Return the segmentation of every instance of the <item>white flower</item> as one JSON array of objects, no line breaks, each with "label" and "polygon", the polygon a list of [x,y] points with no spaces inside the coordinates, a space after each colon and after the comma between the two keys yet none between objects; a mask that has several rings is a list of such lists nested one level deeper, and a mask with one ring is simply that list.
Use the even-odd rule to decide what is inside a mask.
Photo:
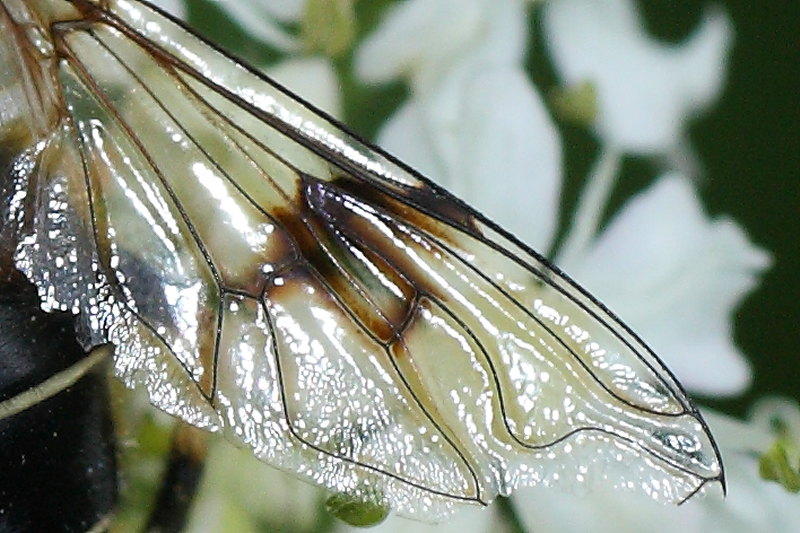
[{"label": "white flower", "polygon": [[[462,12],[447,13],[448,3],[417,0],[396,6],[388,20],[365,43],[358,56],[357,69],[364,79],[376,81],[405,77],[411,88],[411,97],[388,122],[379,136],[380,142],[536,246],[551,242],[558,203],[554,195],[559,191],[560,169],[556,163],[547,172],[537,176],[535,166],[513,151],[547,146],[552,155],[558,154],[556,133],[545,112],[526,114],[526,130],[518,125],[520,101],[540,101],[519,67],[517,24],[510,22],[505,31],[490,32],[492,12],[487,8],[477,22],[473,12],[483,5],[477,0],[466,2]],[[628,203],[601,234],[598,219],[591,211],[602,213],[618,171],[619,153],[611,147],[597,174],[590,179],[588,204],[566,241],[565,269],[593,290],[639,330],[691,389],[710,395],[739,393],[750,381],[750,367],[732,343],[730,316],[734,306],[753,286],[759,273],[770,263],[767,254],[751,245],[735,222],[723,217],[711,221],[704,213],[688,179],[667,173],[650,189]],[[722,56],[727,42],[727,27],[720,15],[712,15],[691,43],[680,52],[664,49],[661,54],[669,58],[671,82],[680,97],[670,101],[661,116],[646,107],[659,95],[653,92],[633,104],[648,119],[640,138],[630,133],[624,115],[615,114],[619,93],[614,93],[609,105],[601,98],[601,127],[609,145],[633,151],[669,151],[678,143],[684,120],[702,103],[711,101],[721,82]],[[513,497],[519,511],[530,510],[529,530],[576,531],[602,530],[597,523],[606,520],[610,530],[651,530],[651,522],[642,519],[642,513],[653,513],[657,527],[680,520],[706,528],[726,513],[724,506],[710,514],[716,503],[692,503],[673,510],[634,495],[632,511],[626,515],[625,499],[612,491],[572,498],[554,489],[538,488],[519,492]],[[734,454],[727,466],[733,489],[749,486],[761,496],[775,491],[758,479],[753,458]],[[518,72],[529,92],[517,90],[499,74]],[[602,94],[612,74],[599,73],[594,81]],[[521,14],[521,3],[503,2],[497,9]],[[716,49],[715,70],[699,59]],[[443,43],[435,43],[432,28],[441,28]],[[640,53],[641,69],[656,59]],[[504,191],[498,176],[515,177]],[[450,28],[462,16],[466,28]],[[575,528],[558,529],[559,524],[573,524]],[[484,531],[479,527],[466,527],[463,531]],[[700,63],[704,69],[683,70]],[[497,80],[495,84],[481,82],[485,78]],[[617,120],[626,127],[615,130]],[[737,437],[724,444],[736,445]]]},{"label": "white flower", "polygon": [[276,81],[291,91],[302,96],[307,101],[331,115],[335,117],[341,116],[342,108],[340,84],[334,69],[329,60],[321,57],[302,57],[288,59],[267,69],[267,74]]},{"label": "white flower", "polygon": [[483,0],[415,0],[408,2],[395,4],[375,32],[366,39],[358,53],[356,65],[357,72],[365,81],[378,82],[407,77],[418,90],[422,84],[436,83],[438,78],[446,77],[463,61],[478,61],[484,65],[504,64],[515,67],[524,57],[526,34],[525,17],[522,4],[516,0],[501,0],[494,2]]},{"label": "white flower", "polygon": [[800,435],[800,410],[797,404],[771,401],[756,412],[749,423],[745,423],[708,411],[704,414],[718,440],[725,462],[729,493],[725,500],[713,497],[695,498],[678,507],[660,504],[641,494],[626,494],[624,499],[611,492],[593,492],[589,497],[558,493],[543,486],[519,490],[514,499],[516,511],[529,531],[547,531],[551,533],[633,533],[644,531],[651,533],[748,533],[756,531],[775,533],[794,533],[800,523],[800,507],[797,495],[791,494],[777,484],[768,483],[759,477],[757,456],[764,452],[774,438],[769,427],[764,421],[777,415],[794,424],[792,430]]},{"label": "white flower", "polygon": [[528,242],[542,249],[547,248],[554,234],[561,177],[561,152],[557,133],[538,94],[522,68],[527,27],[523,3],[516,0],[415,0],[397,5],[374,34],[366,40],[357,57],[357,70],[365,81],[384,81],[404,75],[412,87],[412,96],[384,126],[378,138],[380,144],[459,196],[468,199],[513,233],[524,234]]},{"label": "white flower", "polygon": [[595,241],[578,254],[558,261],[561,267],[626,320],[666,362],[688,389],[708,395],[727,395],[741,392],[750,383],[751,375],[748,363],[732,343],[731,315],[737,304],[757,283],[758,275],[770,264],[769,255],[751,244],[737,224],[726,216],[711,221],[704,213],[688,180],[670,172],[648,190],[631,200]]},{"label": "white flower", "polygon": [[[618,493],[596,489],[588,494],[575,495],[545,487],[519,489],[512,500],[517,514],[528,532],[545,531],[553,533],[633,533],[644,531],[655,533],[748,533],[752,531],[775,533],[794,533],[800,520],[798,496],[789,493],[777,484],[767,483],[758,476],[757,457],[769,447],[775,437],[771,422],[779,418],[796,440],[800,438],[800,407],[794,402],[770,399],[757,403],[749,422],[743,422],[709,411],[704,414],[720,444],[725,462],[729,493],[725,500],[713,497],[694,499],[679,507],[659,504],[643,494],[629,493],[622,499]],[[205,476],[187,528],[188,533],[209,533],[219,531],[253,531],[266,524],[294,531],[313,531],[325,518],[321,503],[325,497],[324,491],[265,465],[246,452],[217,439],[209,454]],[[462,509],[445,523],[429,525],[394,516],[368,531],[379,533],[498,533],[504,531],[496,505],[487,509],[473,508]],[[334,533],[354,533],[365,530],[337,522],[333,529]]]},{"label": "white flower", "polygon": [[289,23],[295,23],[300,20],[305,4],[305,0],[221,0],[219,4],[239,25],[253,37],[283,51],[296,51],[299,47],[297,39],[281,25]]},{"label": "white flower", "polygon": [[214,533],[222,531],[257,531],[267,524],[285,531],[314,531],[320,521],[321,513],[325,512],[321,504],[325,496],[324,491],[291,475],[275,469],[259,461],[248,451],[237,448],[217,437],[213,437],[206,463],[205,473],[189,518],[186,533]]},{"label": "white flower", "polygon": [[[412,0],[397,4],[356,55],[356,71],[364,80],[378,82],[402,78],[410,85],[410,97],[382,129],[380,143],[438,181],[536,247],[544,250],[553,241],[558,217],[561,165],[560,140],[537,92],[522,68],[527,27],[523,0]],[[713,395],[740,391],[750,379],[749,366],[732,344],[730,314],[735,303],[752,287],[758,274],[769,262],[767,255],[750,244],[735,223],[722,217],[712,221],[704,214],[688,180],[669,173],[648,190],[629,202],[600,233],[596,217],[586,216],[567,237],[562,258],[568,271],[603,298],[645,337],[693,390]],[[645,37],[631,5],[622,0],[558,0],[547,7],[548,42],[567,84],[592,79],[601,97],[598,130],[609,146],[634,152],[666,153],[680,143],[685,118],[713,100],[722,82],[729,35],[727,18],[713,11],[689,43],[675,49],[655,44]],[[761,425],[736,423],[712,417],[726,462],[731,494],[727,501],[694,500],[677,509],[653,503],[645,496],[596,491],[574,498],[560,491],[542,487],[518,491],[512,501],[530,531],[768,531],[775,514],[788,524],[795,518],[790,495],[758,478],[753,451],[762,449],[770,435]],[[466,509],[441,526],[430,526],[392,517],[372,531],[497,533],[500,514],[495,506],[487,510]],[[264,490],[265,514],[276,505],[292,505],[292,515],[317,517],[319,496],[304,484],[272,480]],[[288,86],[307,96],[313,83],[315,65]],[[222,483],[214,501],[239,506],[240,493]],[[602,193],[594,197],[602,211],[607,199],[602,179],[591,179]],[[589,59],[572,61],[581,38],[592,44],[580,50]],[[252,493],[247,472],[239,472],[238,483]],[[208,527],[215,519],[207,516],[194,523]],[[335,530],[343,533],[352,529],[339,523]],[[612,180],[618,176],[613,163],[608,173]],[[626,100],[625,87],[638,88]],[[614,31],[606,36],[603,21]],[[743,442],[760,444],[742,449]]]},{"label": "white flower", "polygon": [[590,81],[596,86],[598,101],[597,131],[605,141],[623,151],[647,154],[666,154],[680,147],[685,121],[695,112],[704,108],[714,101],[724,82],[726,57],[731,41],[730,21],[720,9],[710,9],[701,26],[687,42],[679,46],[671,46],[656,42],[646,35],[633,0],[559,0],[546,3],[544,21],[546,41],[557,70],[567,87]]},{"label": "white flower", "polygon": [[186,16],[186,7],[183,0],[151,0],[152,3],[176,17],[184,20]]},{"label": "white flower", "polygon": [[[378,142],[458,194],[536,248],[547,249],[556,225],[560,176],[558,140],[554,128],[519,65],[525,27],[522,2],[449,2],[418,0],[398,5],[359,52],[358,70],[366,79],[377,80],[406,75],[412,87],[412,96],[386,124]],[[730,315],[735,304],[754,286],[756,275],[769,263],[765,254],[749,244],[735,222],[725,219],[712,222],[706,218],[687,182],[669,178],[618,217],[615,224],[593,243],[589,240],[560,259],[561,266],[629,321],[693,390],[712,395],[739,393],[751,380],[748,363],[732,344]],[[437,26],[446,28],[444,41],[439,47],[425,38]],[[466,30],[448,29],[456,20],[463,20]],[[595,219],[588,230],[590,238],[597,230]]]}]

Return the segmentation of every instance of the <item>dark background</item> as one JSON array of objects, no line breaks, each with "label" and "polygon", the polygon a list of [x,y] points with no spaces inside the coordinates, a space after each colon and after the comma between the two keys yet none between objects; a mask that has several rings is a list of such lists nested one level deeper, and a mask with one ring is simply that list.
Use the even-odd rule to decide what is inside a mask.
[{"label": "dark background", "polygon": [[[765,394],[781,394],[800,400],[800,187],[800,5],[796,0],[757,2],[750,0],[731,0],[713,3],[690,0],[673,0],[669,2],[638,2],[650,34],[665,42],[681,42],[696,28],[706,10],[713,5],[721,6],[733,20],[734,44],[728,63],[728,81],[716,106],[691,124],[690,141],[706,171],[698,181],[701,198],[710,214],[731,216],[746,229],[750,239],[773,255],[773,264],[755,290],[735,311],[735,340],[752,362],[755,376],[753,386],[744,396],[732,400],[703,402],[735,414],[744,414],[754,399]],[[403,98],[405,89],[400,85],[377,88],[360,86],[351,76],[349,56],[337,60],[346,95],[344,121],[360,134],[372,139],[377,129]],[[191,1],[190,22],[202,33],[257,64],[268,64],[278,58],[272,50],[251,40],[209,0]],[[596,141],[583,128],[561,125],[566,154],[566,184],[563,202],[567,212],[573,205],[582,180],[595,157]],[[658,174],[657,162],[641,158],[628,158],[623,165],[624,176],[614,193],[608,216],[630,196],[644,187]],[[558,84],[541,46],[538,14],[531,17],[533,51],[528,66],[533,79],[544,92]],[[363,0],[356,2],[360,35],[370,31],[389,2],[385,0]]]}]

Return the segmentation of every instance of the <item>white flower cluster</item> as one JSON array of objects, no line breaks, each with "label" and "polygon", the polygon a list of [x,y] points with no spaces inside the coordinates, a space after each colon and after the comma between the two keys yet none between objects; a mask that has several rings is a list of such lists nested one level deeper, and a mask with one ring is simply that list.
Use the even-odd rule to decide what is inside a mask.
[{"label": "white flower cluster", "polygon": [[[650,343],[691,392],[706,396],[728,396],[744,392],[752,378],[749,363],[732,342],[732,314],[770,263],[770,255],[750,243],[742,229],[728,217],[713,218],[704,212],[689,171],[695,168],[685,135],[686,120],[714,103],[723,85],[732,37],[731,23],[721,9],[712,9],[685,43],[672,47],[649,38],[632,0],[554,0],[538,6],[523,0],[410,0],[393,5],[375,31],[356,48],[355,73],[366,84],[402,79],[410,89],[408,98],[383,126],[377,142],[470,203],[535,248],[546,252],[556,243],[562,182],[562,148],[559,134],[539,92],[524,69],[531,9],[542,9],[543,39],[550,57],[565,88],[590,83],[596,96],[596,115],[592,127],[603,149],[556,255],[556,262],[619,314]],[[538,488],[520,490],[511,503],[523,525],[531,532],[639,531],[672,532],[796,531],[800,512],[797,498],[759,478],[755,457],[771,442],[770,428],[763,425],[764,411],[799,414],[796,406],[782,404],[763,409],[755,421],[745,423],[707,413],[726,459],[730,496],[725,502],[696,499],[679,508],[661,506],[644,497],[621,500],[613,494],[593,493],[580,498]],[[221,3],[249,34],[289,53],[300,48],[282,23],[299,21],[303,1],[229,0]],[[284,84],[335,114],[339,111],[339,84],[327,60],[300,58],[278,69]],[[664,157],[663,174],[619,210],[605,227],[599,227],[611,188],[619,176],[621,157],[633,154]],[[427,526],[392,517],[373,531],[477,533],[502,530],[496,508],[462,512],[446,525]],[[318,502],[304,487],[270,477],[269,493],[276,494],[275,486],[285,486],[284,499],[307,509]],[[216,502],[207,510],[230,504],[237,497],[207,489],[204,497]],[[192,531],[214,531],[215,517],[195,518]]]},{"label": "white flower cluster", "polygon": [[[688,44],[670,49],[647,38],[631,0],[560,0],[544,4],[544,30],[549,52],[566,86],[589,82],[596,87],[598,109],[595,129],[605,149],[555,262],[628,321],[649,342],[692,391],[710,396],[741,393],[751,381],[748,363],[731,342],[731,312],[769,262],[769,255],[750,244],[741,229],[728,218],[711,219],[704,213],[690,179],[668,168],[652,187],[627,203],[601,234],[598,226],[622,153],[668,153],[682,144],[683,126],[692,113],[713,101],[722,83],[730,31],[725,15],[713,11]],[[415,0],[397,5],[379,29],[363,43],[358,55],[358,73],[369,82],[404,77],[412,89],[411,97],[383,127],[378,143],[428,174],[539,250],[547,250],[553,240],[558,216],[562,158],[558,133],[537,91],[523,70],[527,4],[518,0]]]}]

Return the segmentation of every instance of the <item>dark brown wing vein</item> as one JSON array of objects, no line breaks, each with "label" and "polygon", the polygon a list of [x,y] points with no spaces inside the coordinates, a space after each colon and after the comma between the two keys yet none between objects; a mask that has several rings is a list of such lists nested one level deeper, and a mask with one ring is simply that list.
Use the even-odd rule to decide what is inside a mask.
[{"label": "dark brown wing vein", "polygon": [[[389,343],[393,341],[403,344],[402,330],[408,323],[408,317],[412,314],[417,300],[416,296],[410,300],[402,320],[396,326],[392,327],[390,335],[376,335],[374,326],[370,327],[363,322],[363,314],[353,309],[360,304],[344,299],[342,287],[337,288],[331,284],[334,278],[328,268],[321,267],[322,259],[306,261],[309,271],[326,290],[328,294],[353,323],[359,326],[363,332],[377,344],[382,346],[386,356],[403,384],[405,389],[427,420],[439,431],[471,475],[477,491],[477,495],[474,500],[483,503],[481,484],[475,471],[453,439],[451,431],[447,431],[423,403],[399,367],[389,348]],[[311,235],[315,236],[315,241],[322,246],[330,264],[334,267],[358,290],[357,282],[351,277],[348,270],[340,265],[330,249],[324,245],[325,239],[321,237],[308,221],[303,220],[302,224],[306,226]],[[414,482],[374,467],[369,467],[374,470],[383,472],[418,488],[422,488],[434,494],[447,495],[458,499],[469,500],[473,499],[444,493],[426,488]],[[324,450],[303,439],[293,427],[292,434],[301,441],[317,450]],[[339,454],[331,454],[332,456],[366,466]],[[288,406],[286,406],[287,420],[292,428]],[[282,378],[282,396],[285,396],[285,385]],[[271,298],[265,294],[262,298],[266,302]],[[296,236],[299,231],[297,230],[291,233]]]},{"label": "dark brown wing vein", "polygon": [[[106,330],[105,337],[120,345],[116,370],[130,384],[144,384],[157,405],[176,414],[182,404],[196,406],[178,415],[195,424],[221,431],[274,465],[299,472],[333,490],[346,490],[426,513],[442,499],[485,502],[517,485],[553,480],[575,468],[622,462],[620,448],[643,460],[619,479],[642,484],[662,482],[664,497],[689,497],[711,479],[723,480],[718,451],[702,419],[675,378],[645,344],[601,304],[544,259],[454,197],[393,158],[351,134],[331,118],[206,42],[178,32],[186,27],[146,3],[70,0],[83,19],[49,24],[61,62],[52,61],[72,120],[70,140],[80,157],[94,249],[110,286],[135,323],[140,347],[129,348]],[[189,287],[197,298],[173,314],[167,291]],[[162,347],[183,367],[161,360],[141,360],[138,350]],[[263,236],[263,246],[222,242],[233,235]],[[177,337],[191,329],[185,321],[210,330],[185,344]],[[152,287],[147,284],[147,258],[156,258]],[[45,20],[58,18],[46,7],[36,7]],[[192,399],[171,400],[167,393],[178,390]],[[186,268],[177,275],[164,268],[167,263]],[[133,208],[134,199],[148,198],[151,204]],[[342,470],[339,460],[360,467]],[[242,213],[239,225],[227,214]],[[37,64],[21,70],[36,74]],[[246,305],[230,294],[251,299]]]},{"label": "dark brown wing vein", "polygon": [[[634,403],[617,394],[592,372],[587,363],[554,330],[511,295],[503,286],[493,280],[473,263],[465,259],[462,254],[453,249],[454,245],[443,242],[440,230],[437,234],[424,224],[418,223],[418,216],[410,216],[407,207],[400,203],[399,198],[394,202],[387,202],[384,196],[372,190],[366,196],[362,191],[367,189],[347,180],[342,179],[337,181],[331,187],[350,197],[355,201],[364,201],[379,213],[387,220],[391,220],[399,227],[414,227],[413,233],[422,235],[441,250],[446,252],[453,258],[500,293],[514,306],[546,331],[557,342],[608,392],[631,407],[655,414],[663,414],[658,411]],[[617,334],[617,330],[604,322],[605,327],[621,341],[652,373],[652,377],[659,381],[682,405],[682,411],[664,414],[679,416],[686,413],[689,409],[680,389],[674,389],[661,377],[653,366],[625,339]],[[586,305],[576,299],[570,298],[580,309],[598,319]],[[544,281],[565,297],[570,297],[562,288],[551,283],[549,277]],[[451,226],[457,231],[464,231],[461,227]],[[479,244],[485,244],[485,239],[479,239]],[[454,246],[468,244],[460,241]],[[330,207],[319,207],[323,212]],[[465,232],[469,238],[477,238]],[[433,216],[428,211],[426,215]],[[409,223],[409,218],[414,221]]]},{"label": "dark brown wing vein", "polygon": [[351,271],[342,263],[346,260],[341,254],[343,243],[337,246],[335,242],[335,234],[331,234],[331,228],[315,228],[315,223],[306,217],[302,217],[302,221],[327,260],[313,259],[320,254],[303,253],[307,263],[313,267],[320,279],[341,305],[347,309],[356,324],[369,335],[383,344],[397,335],[397,326],[408,313],[406,305],[397,313],[394,320],[390,319],[383,310],[356,279]]},{"label": "dark brown wing vein", "polygon": [[[682,398],[685,394],[678,382],[656,355],[628,328],[618,321],[614,315],[540,255],[520,243],[450,194],[408,169],[413,174],[428,186],[424,193],[412,187],[406,187],[402,195],[396,189],[401,186],[393,182],[390,188],[379,177],[365,173],[340,155],[331,151],[320,152],[321,148],[300,133],[275,122],[269,115],[247,103],[222,87],[214,86],[215,90],[224,95],[231,102],[281,131],[301,144],[325,157],[330,163],[340,168],[367,186],[360,186],[359,193],[377,198],[382,193],[391,197],[401,206],[409,207],[470,236],[524,268],[540,280],[580,307],[604,327],[638,357],[640,361],[670,389],[679,391],[678,397],[686,409],[688,404]],[[479,221],[506,238],[536,260],[546,272],[483,236],[472,221]],[[210,87],[202,75],[184,63],[177,61],[179,68],[203,84]],[[621,334],[622,330],[647,352],[650,358],[644,358],[628,339]],[[579,301],[574,293],[579,294],[598,309]],[[666,383],[658,372],[666,374],[672,380],[671,384]],[[553,276],[566,285],[567,289],[554,281]],[[414,224],[420,227],[422,219],[415,219]],[[310,110],[314,107],[306,104]]]},{"label": "dark brown wing vein", "polygon": [[[358,221],[352,220],[355,211],[344,211],[348,196],[336,191],[336,186],[328,185],[326,190],[318,195],[312,203],[317,211],[327,213],[349,237],[358,242],[364,247],[369,247],[376,253],[383,253],[385,258],[395,269],[406,272],[418,272],[410,277],[418,288],[425,287],[422,294],[436,294],[441,288],[431,284],[431,279],[423,281],[418,270],[409,263],[401,266],[385,253],[390,249],[397,258],[400,252],[394,252],[394,246],[386,241],[375,232],[364,233],[365,218]],[[394,213],[386,213],[379,209],[369,206],[379,218],[394,228],[395,235],[404,234],[404,247],[426,249],[433,258],[445,253],[455,258],[458,262],[464,263],[463,259],[448,249],[440,248],[438,240],[424,236],[421,230],[410,230],[406,225],[405,217],[400,218]],[[646,409],[615,394],[582,360],[573,349],[554,331],[536,316],[526,312],[526,316],[534,321],[554,341],[574,359],[588,376],[608,394],[635,411],[656,415],[666,415],[664,413]],[[682,411],[675,413],[666,413],[667,418],[676,418],[687,413]],[[648,453],[671,463],[664,455],[645,449]],[[599,404],[604,402],[592,389],[586,393],[592,395]],[[350,196],[349,202],[361,205],[363,209],[368,205]],[[446,270],[438,267],[438,260],[428,266],[439,272]],[[505,298],[515,301],[504,291],[500,292]],[[492,375],[497,377],[498,373],[496,368],[492,366]],[[471,332],[470,328],[464,322],[459,320],[460,324]],[[636,442],[630,437],[619,436],[630,442]],[[475,267],[468,265],[470,271],[475,275]],[[527,448],[536,449],[540,447],[524,444]],[[427,245],[423,246],[419,236],[426,240]],[[492,288],[499,289],[494,283],[488,283]],[[478,278],[486,282],[486,277],[482,275]],[[505,420],[510,420],[504,408]],[[483,353],[489,357],[481,343]],[[501,385],[495,383],[498,389],[502,389]],[[473,318],[467,310],[466,316]],[[692,418],[697,419],[693,412]],[[607,431],[608,434],[617,434]],[[447,307],[443,302],[442,306]],[[468,297],[468,293],[463,294]]]},{"label": "dark brown wing vein", "polygon": [[[682,401],[685,410],[694,410],[693,406],[683,400],[686,394],[676,379],[652,350],[616,318],[614,314],[593,298],[567,276],[543,257],[534,252],[530,254],[539,262],[540,269],[487,238],[472,224],[465,224],[461,219],[449,217],[438,205],[449,205],[453,211],[459,205],[470,212],[480,223],[488,223],[480,215],[456,198],[432,184],[431,194],[438,198],[432,206],[420,200],[418,193],[416,197],[400,195],[394,188],[384,186],[373,179],[370,183],[372,187],[365,187],[367,179],[354,173],[355,180],[339,180],[335,184],[346,192],[400,221],[409,223],[411,208],[416,213],[409,225],[430,238],[439,246],[447,250],[461,263],[505,294],[512,303],[533,319],[537,320],[526,307],[508,295],[507,291],[473,264],[463,258],[463,253],[453,250],[453,246],[465,245],[464,241],[449,246],[445,241],[453,241],[439,228],[423,223],[424,219],[418,215],[423,214],[476,241],[479,246],[488,246],[508,259],[522,267],[542,282],[555,290],[563,297],[571,301],[598,322],[630,350],[669,391],[676,392],[676,399]],[[637,348],[619,330],[625,331],[650,357],[643,357]],[[588,305],[577,298],[572,292],[576,292],[588,300]],[[660,372],[668,375],[672,383],[667,383]],[[565,283],[566,288],[557,282]],[[649,359],[654,360],[657,367]]]}]

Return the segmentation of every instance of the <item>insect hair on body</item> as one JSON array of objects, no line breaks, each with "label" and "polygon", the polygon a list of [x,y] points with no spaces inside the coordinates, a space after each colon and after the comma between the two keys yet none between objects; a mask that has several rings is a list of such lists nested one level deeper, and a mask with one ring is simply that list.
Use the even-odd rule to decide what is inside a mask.
[{"label": "insect hair on body", "polygon": [[351,499],[425,520],[443,520],[458,503],[485,505],[521,485],[593,483],[644,492],[658,500],[679,503],[710,486],[725,486],[720,456],[704,420],[673,375],[647,346],[612,313],[548,261],[459,200],[263,75],[199,38],[179,22],[140,0],[0,0],[0,147],[2,152],[4,219],[1,237],[14,265],[37,287],[43,310],[72,312],[83,347],[114,344],[113,371],[127,387],[145,392],[153,405],[194,427],[221,434],[265,462]]}]

